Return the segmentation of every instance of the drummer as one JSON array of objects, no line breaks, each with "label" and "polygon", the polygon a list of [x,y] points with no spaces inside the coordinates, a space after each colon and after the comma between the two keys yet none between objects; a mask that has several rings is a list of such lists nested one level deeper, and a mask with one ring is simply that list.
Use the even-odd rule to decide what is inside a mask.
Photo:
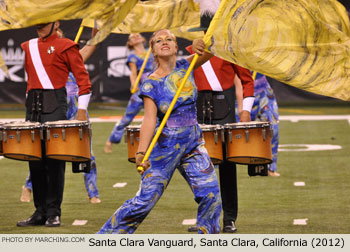
[{"label": "drummer", "polygon": [[[235,123],[235,96],[234,79],[237,74],[243,84],[243,92],[237,92],[237,99],[239,103],[243,103],[243,108],[239,116],[241,122],[246,122],[250,121],[250,113],[254,100],[254,82],[249,70],[214,56],[208,61],[200,67],[194,70],[194,78],[198,90],[197,107],[197,118],[199,123],[206,124],[218,124],[222,125],[226,123]],[[236,170],[236,165],[225,160],[222,164],[219,164],[219,174],[220,186],[223,210],[223,233],[233,233],[237,231],[236,222],[238,211],[237,179]],[[189,31],[206,31],[213,16],[204,14],[200,20],[200,27],[190,29]],[[197,227],[190,227],[189,230],[195,232]],[[193,54],[192,48],[188,46],[187,50]],[[225,145],[223,148],[225,158]]]},{"label": "drummer", "polygon": [[[87,117],[86,113],[91,94],[90,93],[91,85],[88,73],[85,68],[82,57],[79,52],[78,44],[66,38],[60,38],[57,33],[60,23],[57,21],[50,23],[36,25],[36,27],[39,38],[32,39],[23,43],[22,47],[25,53],[25,69],[28,76],[27,88],[26,111],[26,120],[39,122],[43,123],[48,121],[67,120],[67,96],[65,86],[69,72],[73,73],[79,87],[79,91],[77,120],[87,121]],[[65,165],[64,161],[49,159],[43,155],[42,161],[29,161],[29,166],[32,180],[34,205],[36,209],[32,216],[27,219],[16,223],[19,227],[43,225],[50,227],[55,227],[60,226],[61,209],[61,205],[63,197]],[[46,145],[42,143],[43,153]]]}]

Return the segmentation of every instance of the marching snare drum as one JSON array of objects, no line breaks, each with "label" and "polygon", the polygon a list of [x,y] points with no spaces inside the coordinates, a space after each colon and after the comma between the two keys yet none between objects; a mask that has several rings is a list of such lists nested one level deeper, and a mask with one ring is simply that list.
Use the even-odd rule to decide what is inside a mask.
[{"label": "marching snare drum", "polygon": [[267,164],[272,162],[272,152],[271,148],[272,130],[268,122],[254,122],[244,122],[225,124],[224,126],[226,134],[226,159],[229,161],[240,164]]},{"label": "marching snare drum", "polygon": [[36,161],[41,160],[42,156],[41,140],[43,139],[42,132],[42,125],[38,122],[10,122],[12,123],[3,124],[2,128],[2,135],[3,153],[5,157],[18,160],[27,161]]},{"label": "marching snare drum", "polygon": [[213,164],[221,164],[223,161],[223,151],[222,144],[224,139],[223,138],[224,130],[223,132],[223,127],[220,125],[211,125],[201,124],[199,125],[203,133],[203,135],[205,142],[205,148],[207,149],[209,156],[211,159]]},{"label": "marching snare drum", "polygon": [[55,159],[62,160],[70,162],[83,162],[91,160],[91,134],[90,123],[86,121],[70,120],[62,120],[58,121],[53,121],[44,123],[44,129],[46,129],[46,156],[50,158]]},{"label": "marching snare drum", "polygon": [[140,131],[141,125],[130,125],[126,127],[126,135],[125,140],[127,141],[128,147],[128,161],[134,163],[136,162],[135,157],[138,147],[140,138]]}]

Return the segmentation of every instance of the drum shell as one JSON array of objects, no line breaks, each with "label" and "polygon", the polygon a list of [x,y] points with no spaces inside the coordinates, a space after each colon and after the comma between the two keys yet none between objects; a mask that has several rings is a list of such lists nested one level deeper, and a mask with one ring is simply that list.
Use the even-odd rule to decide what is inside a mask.
[{"label": "drum shell", "polygon": [[221,164],[223,161],[223,141],[222,137],[223,129],[224,128],[213,125],[212,127],[209,127],[209,125],[205,125],[201,124],[200,126],[202,130],[203,134],[203,137],[205,141],[205,147],[211,160],[214,165]]},{"label": "drum shell", "polygon": [[[226,159],[231,162],[239,164],[249,164],[256,165],[267,164],[272,163],[272,151],[271,147],[272,133],[269,126],[258,127],[250,128],[249,126],[246,128],[229,128],[229,125],[225,125]],[[246,136],[248,131],[249,137],[248,142]],[[264,141],[264,134],[266,139]],[[265,130],[265,135],[263,132]],[[229,135],[232,134],[232,137]]]},{"label": "drum shell", "polygon": [[[54,125],[46,126],[46,156],[49,158],[61,160],[71,162],[85,162],[91,160],[91,133],[88,125],[71,125]],[[81,128],[81,134],[79,131]]]},{"label": "drum shell", "polygon": [[[41,140],[40,133],[41,129],[37,128],[25,129],[15,129],[7,128],[4,126],[2,134],[3,138],[2,145],[3,151],[3,155],[7,158],[24,161],[38,161],[42,159],[42,155]],[[32,141],[32,132],[34,132],[34,141]],[[17,133],[19,133],[19,140],[18,142]]]},{"label": "drum shell", "polygon": [[126,127],[126,139],[128,147],[128,161],[134,163],[136,162],[135,158],[136,152],[137,152],[140,139],[140,128],[141,127],[132,125],[133,126],[130,126]]}]

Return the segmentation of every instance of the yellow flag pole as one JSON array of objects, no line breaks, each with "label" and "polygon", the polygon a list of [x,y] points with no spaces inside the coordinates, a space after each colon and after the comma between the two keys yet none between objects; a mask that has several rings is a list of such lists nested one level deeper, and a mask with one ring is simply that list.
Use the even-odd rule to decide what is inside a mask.
[{"label": "yellow flag pole", "polygon": [[75,38],[74,42],[77,43],[78,43],[78,42],[83,31],[84,27],[85,26],[81,25]]},{"label": "yellow flag pole", "polygon": [[[169,107],[156,133],[152,140],[150,145],[147,150],[143,159],[142,162],[143,163],[148,159],[161,133],[179,96],[190,74],[191,73],[198,58],[198,54],[195,54],[187,71]],[[203,38],[204,44],[208,45],[216,27],[219,21],[226,6],[226,3],[230,0],[224,0],[222,1],[221,1],[220,5],[213,18],[208,29]],[[137,169],[141,174],[144,172],[144,168],[140,165]]]},{"label": "yellow flag pole", "polygon": [[150,54],[152,50],[151,51],[151,47],[150,46],[147,52],[143,63],[134,84],[131,92],[133,95],[136,91],[138,84],[139,83],[145,67],[149,58]]},{"label": "yellow flag pole", "polygon": [[252,79],[255,81],[257,73],[258,72],[254,71],[253,70]]}]

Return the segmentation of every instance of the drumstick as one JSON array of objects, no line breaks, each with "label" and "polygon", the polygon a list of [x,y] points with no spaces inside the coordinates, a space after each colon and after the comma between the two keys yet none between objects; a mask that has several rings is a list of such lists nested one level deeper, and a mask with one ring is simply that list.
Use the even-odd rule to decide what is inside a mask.
[{"label": "drumstick", "polygon": [[[189,67],[176,93],[163,119],[155,135],[152,140],[150,145],[148,148],[142,161],[143,165],[144,161],[148,159],[161,133],[166,123],[175,104],[190,74],[191,73],[198,58],[198,54],[195,54]],[[221,1],[220,5],[211,22],[206,33],[205,34],[203,38],[204,43],[209,46],[210,40],[217,25],[221,17],[226,5],[227,0],[222,0],[224,1]],[[144,169],[142,166],[138,166],[137,171],[143,175]]]},{"label": "drumstick", "polygon": [[151,51],[151,47],[149,47],[149,49],[146,54],[144,61],[139,72],[136,80],[135,81],[133,88],[131,92],[133,94],[135,93],[139,82],[143,73],[145,67],[149,58],[150,54],[152,50]]}]

